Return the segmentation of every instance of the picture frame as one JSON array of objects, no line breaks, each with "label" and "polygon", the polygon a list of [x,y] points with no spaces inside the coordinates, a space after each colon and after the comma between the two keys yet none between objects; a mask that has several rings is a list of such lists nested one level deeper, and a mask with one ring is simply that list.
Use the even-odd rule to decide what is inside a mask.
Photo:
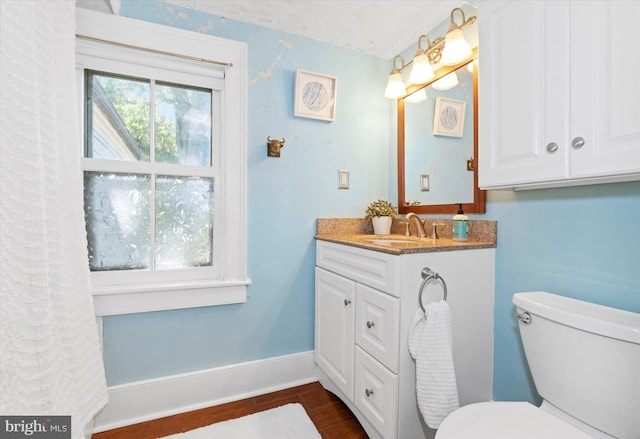
[{"label": "picture frame", "polygon": [[296,69],[296,75],[294,101],[294,116],[329,121],[335,121],[337,89],[337,77],[301,69]]},{"label": "picture frame", "polygon": [[463,137],[466,102],[439,96],[440,97],[436,97],[434,113],[433,130],[433,135],[456,137]]}]

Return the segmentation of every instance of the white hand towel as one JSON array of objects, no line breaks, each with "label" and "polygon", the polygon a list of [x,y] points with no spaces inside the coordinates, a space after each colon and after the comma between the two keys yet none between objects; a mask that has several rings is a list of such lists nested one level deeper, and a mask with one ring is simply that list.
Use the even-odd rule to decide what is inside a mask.
[{"label": "white hand towel", "polygon": [[441,301],[428,304],[425,308],[425,312],[418,308],[409,332],[408,342],[410,354],[416,361],[416,390],[418,405],[425,421],[429,427],[436,429],[448,414],[460,407],[453,361],[452,347],[451,312],[447,302]]}]

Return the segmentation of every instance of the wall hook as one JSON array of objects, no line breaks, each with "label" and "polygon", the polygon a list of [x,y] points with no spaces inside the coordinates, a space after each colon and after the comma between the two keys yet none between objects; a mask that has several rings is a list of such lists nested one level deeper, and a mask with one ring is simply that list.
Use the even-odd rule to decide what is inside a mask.
[{"label": "wall hook", "polygon": [[267,139],[267,143],[268,151],[267,153],[268,157],[280,157],[280,149],[284,147],[285,142],[285,138],[282,138],[282,140],[272,139],[268,135]]}]

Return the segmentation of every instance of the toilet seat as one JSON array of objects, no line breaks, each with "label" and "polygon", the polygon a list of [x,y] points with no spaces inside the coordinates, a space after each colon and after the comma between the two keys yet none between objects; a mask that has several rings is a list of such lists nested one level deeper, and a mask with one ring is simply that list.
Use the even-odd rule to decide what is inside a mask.
[{"label": "toilet seat", "polygon": [[543,410],[527,402],[483,402],[465,406],[457,410],[445,418],[437,432],[436,439],[579,439],[593,439],[593,437]]}]

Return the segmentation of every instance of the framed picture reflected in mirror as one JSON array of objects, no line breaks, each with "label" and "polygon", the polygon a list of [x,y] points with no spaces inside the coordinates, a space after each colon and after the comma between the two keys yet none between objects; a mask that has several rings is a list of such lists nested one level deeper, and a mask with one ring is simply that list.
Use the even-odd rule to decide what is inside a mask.
[{"label": "framed picture reflected in mirror", "polygon": [[442,97],[436,97],[433,126],[433,134],[436,135],[454,137],[463,137],[463,133],[466,102]]}]

